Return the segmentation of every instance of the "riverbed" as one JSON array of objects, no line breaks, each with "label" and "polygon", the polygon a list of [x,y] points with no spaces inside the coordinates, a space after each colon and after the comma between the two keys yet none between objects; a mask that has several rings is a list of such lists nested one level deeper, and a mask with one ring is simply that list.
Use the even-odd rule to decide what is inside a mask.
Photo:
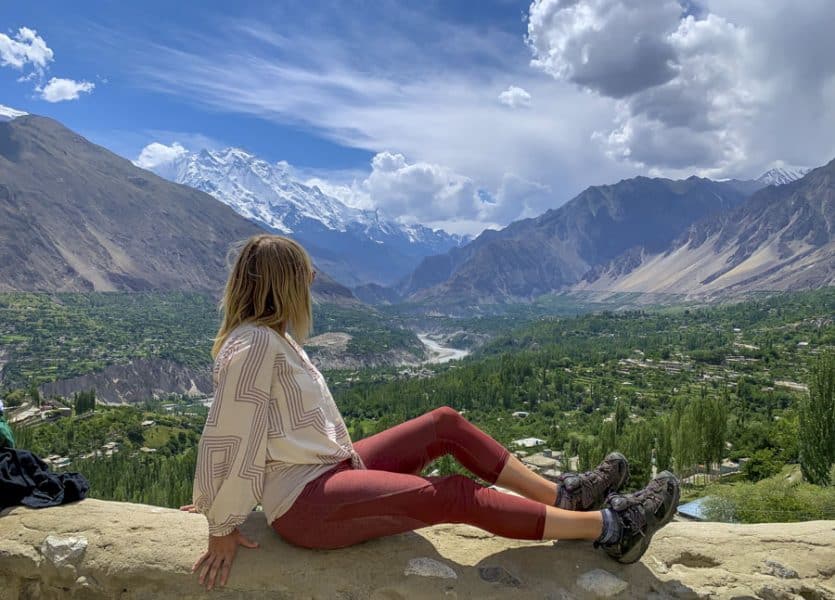
[{"label": "riverbed", "polygon": [[429,363],[445,363],[454,360],[459,360],[469,355],[470,351],[444,346],[435,340],[429,338],[426,334],[418,333],[417,336],[429,352],[430,358],[424,362]]}]

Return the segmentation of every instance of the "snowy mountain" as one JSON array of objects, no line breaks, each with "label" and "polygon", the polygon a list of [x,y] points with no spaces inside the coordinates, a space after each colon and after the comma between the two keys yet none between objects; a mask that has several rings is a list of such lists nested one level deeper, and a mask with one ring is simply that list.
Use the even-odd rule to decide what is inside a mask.
[{"label": "snowy mountain", "polygon": [[775,185],[781,185],[795,181],[801,178],[812,170],[806,167],[788,166],[783,166],[770,169],[755,180],[764,186]]},{"label": "snowy mountain", "polygon": [[426,256],[443,253],[466,242],[467,238],[418,225],[404,225],[384,217],[377,212],[352,208],[314,186],[309,186],[294,178],[290,166],[285,162],[269,163],[241,149],[229,148],[217,151],[183,152],[169,162],[153,166],[152,170],[163,177],[208,193],[229,206],[243,216],[271,231],[292,236],[304,244],[318,264],[338,280],[352,286],[369,283],[390,284],[407,274]]}]

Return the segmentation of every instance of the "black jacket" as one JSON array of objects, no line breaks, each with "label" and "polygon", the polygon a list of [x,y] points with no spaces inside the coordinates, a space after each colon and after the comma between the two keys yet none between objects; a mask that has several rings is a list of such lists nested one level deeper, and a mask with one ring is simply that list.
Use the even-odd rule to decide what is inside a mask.
[{"label": "black jacket", "polygon": [[0,509],[12,506],[21,505],[37,508],[53,506],[84,499],[89,489],[89,482],[80,473],[52,473],[44,462],[29,451],[5,447],[0,449]]}]

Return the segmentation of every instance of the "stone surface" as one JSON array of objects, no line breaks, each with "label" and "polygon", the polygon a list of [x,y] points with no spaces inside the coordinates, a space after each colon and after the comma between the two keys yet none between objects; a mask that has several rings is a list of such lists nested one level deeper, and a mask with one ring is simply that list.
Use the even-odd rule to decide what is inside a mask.
[{"label": "stone surface", "polygon": [[613,597],[627,589],[629,585],[627,582],[607,571],[602,569],[594,569],[583,574],[579,577],[577,583],[580,588],[592,594],[596,597],[605,598]]},{"label": "stone surface", "polygon": [[493,583],[508,585],[514,587],[518,587],[521,583],[518,579],[503,567],[499,566],[483,566],[479,568],[479,574],[482,580]]},{"label": "stone surface", "polygon": [[453,569],[446,565],[434,559],[425,557],[410,559],[404,572],[405,575],[416,575],[426,577],[435,577],[449,579],[457,579],[457,575]]},{"label": "stone surface", "polygon": [[763,563],[763,573],[784,579],[795,579],[799,577],[797,571],[790,567],[788,567],[777,561],[770,559],[766,559]]},{"label": "stone surface", "polygon": [[[674,522],[656,534],[643,560],[633,565],[620,565],[586,542],[527,542],[494,537],[464,525],[441,525],[337,550],[320,551],[297,548],[285,543],[267,524],[262,512],[253,512],[242,527],[243,533],[260,544],[258,549],[239,548],[227,585],[206,594],[190,571],[193,563],[206,549],[207,533],[205,517],[170,509],[89,499],[80,502],[46,509],[13,508],[0,512],[0,600],[34,599],[147,600],[158,598],[231,598],[330,600],[470,599],[487,600],[521,599],[590,600],[596,596],[578,585],[579,577],[599,568],[630,584],[617,598],[778,598],[835,599],[835,521],[752,525]],[[55,566],[40,550],[49,535],[59,538],[86,538],[86,551],[71,563]],[[404,575],[404,566],[417,557],[431,559],[454,570],[458,579]],[[517,587],[483,580],[481,568],[501,568],[521,582]],[[797,571],[797,579],[784,579],[760,572],[767,558]]]},{"label": "stone surface", "polygon": [[68,564],[76,564],[82,558],[87,547],[87,539],[83,537],[72,536],[68,537],[60,537],[53,535],[48,535],[41,544],[41,553],[51,562],[56,566],[62,566]]}]

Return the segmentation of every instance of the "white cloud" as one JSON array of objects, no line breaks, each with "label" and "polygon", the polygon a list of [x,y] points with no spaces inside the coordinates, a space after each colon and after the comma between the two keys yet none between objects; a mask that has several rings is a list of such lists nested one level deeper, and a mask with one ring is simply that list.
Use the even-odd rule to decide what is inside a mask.
[{"label": "white cloud", "polygon": [[677,25],[682,9],[677,0],[535,0],[530,7],[528,23],[528,42],[534,53],[532,64],[559,79],[567,80],[610,97],[623,97],[649,87],[667,82],[676,77],[677,69],[675,52],[666,34]]},{"label": "white cloud", "polygon": [[[821,140],[833,137],[831,111],[822,104],[802,113],[789,106],[821,93],[825,95],[825,80],[834,73],[831,61],[820,61],[819,57],[833,55],[835,46],[817,23],[835,23],[835,5],[817,0],[801,4],[780,0],[764,11],[754,0],[731,0],[708,7],[672,0],[649,2],[634,0],[535,0],[530,9],[527,39],[533,54],[532,65],[557,79],[604,98],[614,98],[614,127],[599,127],[593,136],[608,156],[660,174],[687,175],[695,171],[708,175],[752,173],[783,153],[798,152],[772,133],[790,120],[801,125],[816,121],[828,135],[818,130],[814,159],[807,145],[805,162],[820,163],[831,157],[835,144]],[[785,85],[800,72],[813,75],[800,88]],[[763,130],[780,142],[762,145]],[[779,100],[789,89],[795,98],[792,103]],[[806,40],[821,48],[813,55]],[[774,107],[780,106],[780,116],[775,121]],[[779,37],[792,39],[781,44]]]},{"label": "white cloud", "polygon": [[52,77],[43,87],[37,87],[35,91],[39,92],[42,99],[52,103],[78,99],[81,93],[91,93],[95,87],[94,83],[86,81],[76,81],[72,79]]},{"label": "white cloud", "polygon": [[525,89],[512,85],[498,95],[498,99],[501,104],[514,108],[526,108],[531,106],[531,95]]},{"label": "white cloud", "polygon": [[134,163],[141,168],[152,169],[173,161],[183,155],[188,153],[188,150],[178,142],[174,142],[170,145],[166,145],[158,142],[154,142],[147,145],[142,149],[138,158]]},{"label": "white cloud", "polygon": [[372,172],[362,185],[363,190],[367,192],[375,206],[382,208],[391,216],[405,222],[443,221],[470,217],[477,213],[478,201],[477,188],[473,180],[442,166],[425,162],[408,163],[403,155],[381,152],[372,159]]},{"label": "white cloud", "polygon": [[44,39],[38,35],[37,31],[21,26],[13,37],[0,32],[0,66],[8,66],[20,70],[30,67],[37,73],[43,73],[54,57],[54,53],[47,45]]},{"label": "white cloud", "polygon": [[479,187],[473,179],[441,165],[424,162],[410,163],[401,153],[381,152],[374,156],[371,162],[372,172],[363,178],[341,183],[335,182],[326,175],[310,178],[305,182],[309,185],[316,185],[324,192],[355,208],[380,211],[387,216],[403,223],[420,223],[442,228],[449,232],[475,234],[486,228],[497,228],[513,220],[537,215],[554,203],[551,187],[509,173],[505,174],[494,192]]},{"label": "white cloud", "polygon": [[42,83],[49,68],[50,63],[54,62],[54,53],[43,38],[35,30],[25,27],[20,27],[13,37],[0,32],[0,67],[9,67],[25,72],[17,79],[18,83],[26,83],[35,82],[34,90],[40,98],[52,103],[78,99],[81,93],[91,93],[96,86],[92,82],[53,77],[44,86]]}]

